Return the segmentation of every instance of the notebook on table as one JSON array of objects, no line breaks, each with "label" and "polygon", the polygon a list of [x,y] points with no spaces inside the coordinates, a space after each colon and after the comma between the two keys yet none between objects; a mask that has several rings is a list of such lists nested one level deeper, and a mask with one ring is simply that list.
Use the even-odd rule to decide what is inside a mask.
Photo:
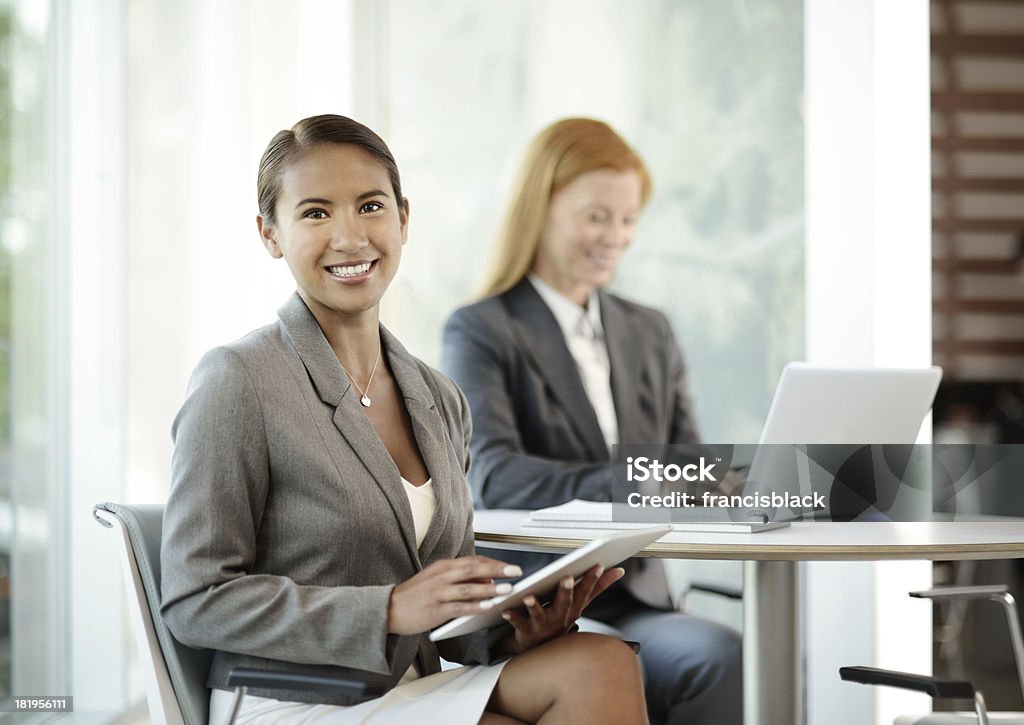
[{"label": "notebook on table", "polygon": [[[564,504],[532,511],[523,527],[553,528],[640,529],[651,526],[653,522],[636,521],[636,509],[629,509],[627,505],[575,499]],[[721,513],[713,509],[698,508],[687,510],[687,521],[681,522],[676,521],[666,522],[673,531],[713,533],[758,533],[788,526],[788,522],[778,521],[765,522],[763,516],[758,515],[749,521],[723,521]],[[616,507],[622,507],[621,516],[615,516]]]}]

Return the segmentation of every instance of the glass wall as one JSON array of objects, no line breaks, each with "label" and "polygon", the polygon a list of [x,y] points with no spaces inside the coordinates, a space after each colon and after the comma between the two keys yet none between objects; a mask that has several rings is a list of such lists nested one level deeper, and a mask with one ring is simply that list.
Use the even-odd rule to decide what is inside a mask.
[{"label": "glass wall", "polygon": [[61,217],[56,207],[56,146],[54,142],[56,70],[51,60],[55,40],[48,2],[0,1],[0,459],[0,691],[66,693],[66,619],[67,593],[63,552],[66,515],[60,494],[63,477],[63,397],[60,393],[61,370],[57,357],[60,305],[60,263],[55,252]]},{"label": "glass wall", "polygon": [[400,277],[389,296],[388,320],[411,349],[431,363],[439,359],[440,323],[476,291],[517,162],[530,136],[555,119],[572,115],[594,116],[610,122],[637,148],[652,170],[656,190],[612,289],[619,294],[663,310],[671,319],[688,361],[703,437],[714,442],[756,441],[783,364],[803,356],[803,3],[799,0],[723,3],[665,0],[626,4],[612,0],[526,0],[511,3],[393,0],[375,17],[382,40],[359,74],[379,91],[372,113],[399,160],[412,209],[410,235]]},{"label": "glass wall", "polygon": [[[11,452],[12,437],[11,420],[12,399],[11,380],[11,260],[10,245],[6,243],[6,232],[0,250],[0,698],[11,694],[12,664],[11,624],[11,558],[12,538],[11,475],[12,471]],[[0,217],[6,226],[12,205],[11,192],[12,176],[12,108],[13,9],[9,3],[0,4]]]}]

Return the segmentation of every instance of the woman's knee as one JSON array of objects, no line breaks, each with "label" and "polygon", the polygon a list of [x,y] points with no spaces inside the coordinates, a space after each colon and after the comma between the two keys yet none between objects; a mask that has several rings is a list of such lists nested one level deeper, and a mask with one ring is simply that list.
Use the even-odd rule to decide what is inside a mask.
[{"label": "woman's knee", "polygon": [[[505,667],[488,709],[527,721],[535,721],[544,713],[557,710],[607,715],[620,711],[639,712],[641,721],[644,710],[643,685],[637,660],[630,647],[618,639],[592,633],[573,633],[549,641],[513,658]],[[591,717],[592,722],[606,722],[609,718]],[[619,718],[619,722],[633,722]]]},{"label": "woman's knee", "polygon": [[641,681],[641,671],[638,658],[630,646],[617,638],[593,633],[575,633],[564,638],[574,646],[574,659],[579,660],[576,670],[581,678],[592,679],[603,675],[620,681],[630,678]]}]

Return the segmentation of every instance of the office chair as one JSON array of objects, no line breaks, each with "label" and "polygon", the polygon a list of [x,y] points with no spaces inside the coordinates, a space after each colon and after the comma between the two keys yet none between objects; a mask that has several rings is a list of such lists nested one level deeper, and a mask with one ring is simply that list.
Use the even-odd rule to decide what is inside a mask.
[{"label": "office chair", "polygon": [[[128,597],[128,606],[139,649],[151,721],[155,725],[208,725],[210,690],[205,686],[213,651],[188,647],[175,640],[160,616],[160,548],[163,512],[163,505],[123,505],[102,502],[93,508],[93,517],[105,527],[118,529],[122,535],[120,554]],[[228,684],[236,693],[227,725],[233,724],[247,687],[300,690],[352,695],[367,694],[364,683],[334,678],[236,668],[229,675]]]},{"label": "office chair", "polygon": [[[862,684],[890,686],[923,692],[935,699],[968,699],[974,702],[974,712],[938,712],[920,716],[899,716],[894,725],[956,725],[1000,723],[1024,725],[1024,712],[988,713],[982,693],[969,681],[943,680],[933,677],[868,667],[844,667],[839,670],[841,679]],[[1012,649],[1022,693],[1024,693],[1024,644],[1015,601],[1005,585],[946,587],[910,593],[912,597],[932,600],[936,602],[963,602],[987,599],[1002,605],[1007,619]]]}]

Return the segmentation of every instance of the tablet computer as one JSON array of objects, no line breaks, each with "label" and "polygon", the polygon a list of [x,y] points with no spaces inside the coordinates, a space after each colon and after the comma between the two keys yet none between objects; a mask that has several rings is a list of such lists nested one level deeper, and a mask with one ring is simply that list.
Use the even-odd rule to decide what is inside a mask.
[{"label": "tablet computer", "polygon": [[563,578],[571,576],[577,579],[598,563],[607,569],[618,564],[671,531],[671,527],[666,525],[613,533],[592,541],[569,553],[517,582],[510,593],[496,596],[491,599],[492,607],[477,613],[456,618],[432,631],[429,637],[433,642],[492,627],[504,621],[501,616],[503,611],[521,606],[524,598],[530,594],[539,597],[552,591]]}]

